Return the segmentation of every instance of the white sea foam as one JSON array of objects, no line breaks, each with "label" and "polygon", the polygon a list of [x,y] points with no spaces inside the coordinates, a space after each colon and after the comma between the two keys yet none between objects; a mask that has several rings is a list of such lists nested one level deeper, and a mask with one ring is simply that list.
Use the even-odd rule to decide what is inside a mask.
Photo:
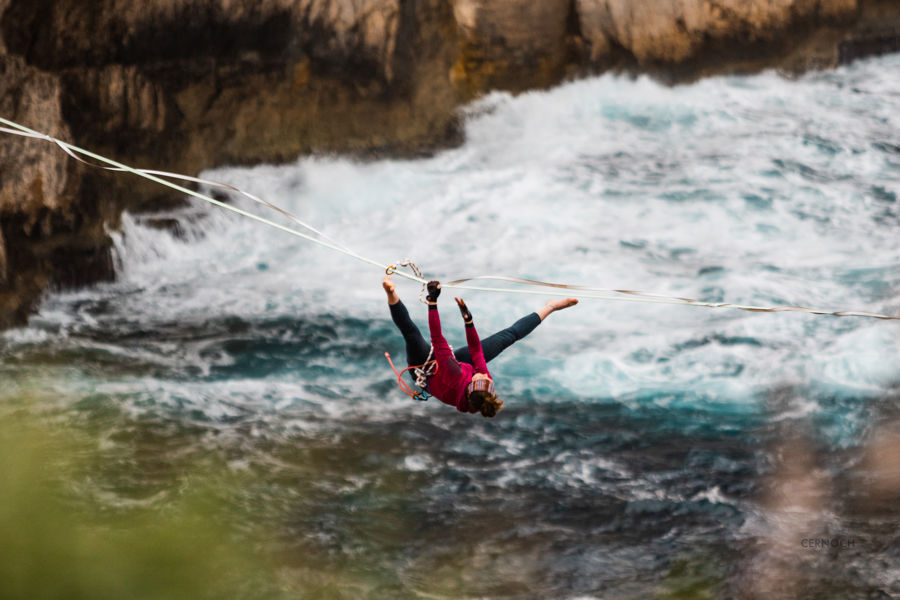
[{"label": "white sea foam", "polygon": [[[605,76],[515,97],[497,92],[470,107],[465,144],[426,160],[391,160],[361,163],[346,159],[307,158],[288,165],[216,169],[203,176],[235,184],[294,213],[364,255],[387,264],[411,256],[430,276],[443,279],[493,273],[753,304],[783,303],[898,313],[900,309],[900,245],[896,241],[899,156],[877,146],[896,143],[890,132],[900,130],[900,59],[895,56],[789,82],[773,74],[708,79],[690,86],[664,87],[650,80]],[[579,307],[558,314],[495,364],[499,374],[508,368],[514,393],[556,388],[559,397],[604,398],[686,392],[712,403],[751,404],[761,391],[787,381],[875,395],[900,381],[896,324],[795,314],[761,315],[732,311],[584,300]],[[147,227],[126,215],[115,241],[121,280],[86,292],[111,301],[114,318],[157,324],[231,317],[243,319],[388,318],[377,268],[218,209],[196,206],[205,217],[185,220],[186,241]],[[4,335],[9,344],[31,344],[110,317],[80,307],[85,293],[52,295],[30,329]],[[540,305],[544,298],[470,292],[464,294],[484,335]],[[173,359],[206,375],[230,359],[199,350],[149,347],[132,357],[152,363]],[[398,286],[420,324],[425,314],[414,300],[419,286],[398,278]],[[392,378],[386,370],[341,383],[349,391]],[[455,316],[447,310],[445,331],[454,345],[465,343]],[[343,358],[333,357],[320,366],[341,371]],[[322,410],[331,411],[335,400],[322,397]],[[400,349],[398,334],[382,345]],[[528,365],[527,374],[515,370],[519,360]]]}]

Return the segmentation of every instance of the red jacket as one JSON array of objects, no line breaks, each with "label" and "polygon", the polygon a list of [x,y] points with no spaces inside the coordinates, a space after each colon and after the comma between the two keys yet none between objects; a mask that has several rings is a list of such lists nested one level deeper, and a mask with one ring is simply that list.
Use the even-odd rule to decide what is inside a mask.
[{"label": "red jacket", "polygon": [[443,402],[456,407],[458,411],[471,413],[478,412],[469,406],[466,389],[474,373],[481,373],[489,376],[480,341],[473,324],[465,326],[467,343],[473,364],[461,363],[457,361],[449,345],[442,334],[439,315],[436,306],[429,306],[428,316],[431,339],[434,350],[434,357],[437,362],[437,373],[429,379],[429,392]]}]

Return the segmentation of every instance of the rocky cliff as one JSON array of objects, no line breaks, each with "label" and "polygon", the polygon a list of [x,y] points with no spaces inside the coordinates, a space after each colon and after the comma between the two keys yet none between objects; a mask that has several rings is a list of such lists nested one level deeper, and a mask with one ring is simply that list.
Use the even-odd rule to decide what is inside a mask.
[{"label": "rocky cliff", "polygon": [[[522,90],[553,85],[567,78],[612,69],[652,73],[673,83],[715,73],[777,67],[790,71],[829,66],[864,55],[900,49],[900,3],[889,0],[444,0],[159,0],[137,3],[127,0],[0,0],[0,115],[131,164],[189,173],[220,164],[283,161],[309,152],[419,154],[460,141],[456,107],[490,89]],[[173,201],[162,189],[122,175],[111,175],[79,165],[48,143],[0,136],[0,328],[23,320],[47,287],[80,285],[113,276],[107,230],[116,227],[122,209],[152,208]]]},{"label": "rocky cliff", "polygon": [[489,88],[520,90],[551,85],[566,77],[612,70],[649,73],[670,83],[689,81],[707,75],[776,68],[793,73],[815,68],[827,68],[863,55],[900,50],[900,3],[893,0],[545,0],[536,3],[525,0],[454,0],[454,13],[461,39],[459,57],[452,74],[458,89],[473,96]]}]

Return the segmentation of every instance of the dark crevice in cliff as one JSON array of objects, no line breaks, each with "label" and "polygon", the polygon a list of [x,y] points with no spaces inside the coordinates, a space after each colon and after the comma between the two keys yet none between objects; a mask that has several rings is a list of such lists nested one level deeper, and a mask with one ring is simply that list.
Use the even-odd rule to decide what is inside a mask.
[{"label": "dark crevice in cliff", "polygon": [[38,34],[46,29],[41,25],[48,22],[53,9],[53,0],[45,0],[19,1],[14,0],[10,2],[6,10],[0,17],[0,32],[9,51],[24,57],[29,63],[33,63],[34,55],[38,53],[41,41]]},{"label": "dark crevice in cliff", "polygon": [[592,66],[591,73],[601,73],[607,71],[636,75],[642,71],[638,59],[633,52],[614,39],[608,41],[609,46],[609,50],[605,58],[600,62]]},{"label": "dark crevice in cliff", "polygon": [[577,0],[570,0],[566,17],[565,32],[565,53],[564,64],[569,76],[576,75],[583,71],[583,67],[588,61],[589,54],[582,29],[580,16],[578,9]]},{"label": "dark crevice in cliff", "polygon": [[390,66],[392,74],[392,90],[389,94],[395,97],[409,97],[413,82],[413,75],[416,58],[415,52],[416,20],[417,2],[403,2],[400,7],[397,26],[396,44],[390,60]]},{"label": "dark crevice in cliff", "polygon": [[[24,55],[33,66],[52,71],[75,67],[100,67],[111,64],[123,65],[165,63],[185,59],[196,60],[208,57],[228,61],[252,51],[263,57],[282,58],[291,46],[291,14],[286,11],[269,14],[254,14],[236,23],[212,5],[193,5],[182,9],[167,19],[148,19],[135,30],[113,14],[101,22],[102,11],[92,2],[39,0],[14,0],[4,17],[3,32],[9,52]],[[77,29],[55,33],[54,22],[63,20],[60,15],[65,15],[65,23]],[[115,42],[102,44],[89,43],[93,36]]]},{"label": "dark crevice in cliff", "polygon": [[109,114],[98,102],[98,90],[102,84],[99,76],[79,70],[67,70],[60,74],[63,91],[60,96],[61,114],[71,130],[75,143],[126,162],[139,157],[145,165],[155,164],[166,155],[165,147],[172,148],[178,145],[177,124],[178,115],[177,107],[169,102],[164,114],[169,115],[162,129],[172,132],[164,138],[130,124],[140,119],[142,115],[130,115],[129,112],[138,109],[123,100],[121,113]]},{"label": "dark crevice in cliff", "polygon": [[368,82],[374,79],[384,79],[384,74],[380,63],[360,41],[361,35],[357,27],[351,28],[347,37],[356,42],[349,45],[342,44],[338,39],[335,30],[320,17],[313,17],[311,13],[312,5],[309,5],[303,17],[299,28],[293,32],[295,39],[294,43],[304,56],[309,57],[313,75],[331,77],[354,82]]},{"label": "dark crevice in cliff", "polygon": [[858,22],[853,35],[849,36],[841,41],[838,47],[838,64],[847,64],[857,59],[900,51],[900,3],[895,0],[865,0],[860,4]]},{"label": "dark crevice in cliff", "polygon": [[115,275],[111,254],[111,241],[106,232],[104,209],[109,207],[98,201],[95,195],[72,193],[84,199],[64,211],[42,207],[35,213],[5,212],[0,219],[0,232],[5,243],[6,256],[9,266],[8,279],[0,289],[0,329],[23,322],[47,289],[72,289],[102,281],[112,281]]},{"label": "dark crevice in cliff", "polygon": [[861,58],[882,55],[896,52],[900,52],[900,28],[893,31],[873,34],[860,39],[845,40],[840,43],[838,49],[838,63],[843,66]]}]

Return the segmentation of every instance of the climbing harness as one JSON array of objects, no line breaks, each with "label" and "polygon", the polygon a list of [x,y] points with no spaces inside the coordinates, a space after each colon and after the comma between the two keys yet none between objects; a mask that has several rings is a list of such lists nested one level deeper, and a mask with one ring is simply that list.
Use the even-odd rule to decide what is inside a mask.
[{"label": "climbing harness", "polygon": [[[385,356],[398,378],[398,385],[407,395],[416,400],[425,401],[429,399],[430,395],[427,391],[428,383],[428,379],[436,373],[438,369],[437,361],[432,359],[433,351],[432,346],[426,361],[422,365],[410,366],[400,371],[395,367],[389,353],[385,351]],[[415,392],[403,379],[403,374],[411,370],[415,378],[415,384],[421,389]]]},{"label": "climbing harness", "polygon": [[[83,163],[106,170],[128,172],[301,238],[342,253],[382,269],[389,275],[396,274],[425,286],[427,282],[420,269],[408,259],[393,265],[385,265],[351,250],[308,225],[290,213],[255,196],[230,185],[168,172],[136,169],[0,117],[0,122],[7,127],[0,127],[0,132],[47,141],[55,144],[70,156]],[[570,290],[577,297],[604,300],[682,305],[712,308],[725,308],[753,312],[798,312],[839,317],[865,317],[886,320],[900,320],[900,316],[888,315],[862,311],[834,311],[790,305],[769,307],[717,302],[707,302],[685,297],[676,297],[631,290],[598,288],[495,275],[484,275],[450,281],[443,284],[444,288],[536,295],[561,296],[559,290]],[[216,187],[235,192],[278,212],[314,235],[283,225],[167,180],[166,178]],[[504,281],[529,286],[528,289],[471,285],[476,280]],[[99,166],[80,157],[87,157],[104,164]],[[401,271],[397,267],[408,267],[412,274]],[[544,291],[533,287],[551,288]]]}]

